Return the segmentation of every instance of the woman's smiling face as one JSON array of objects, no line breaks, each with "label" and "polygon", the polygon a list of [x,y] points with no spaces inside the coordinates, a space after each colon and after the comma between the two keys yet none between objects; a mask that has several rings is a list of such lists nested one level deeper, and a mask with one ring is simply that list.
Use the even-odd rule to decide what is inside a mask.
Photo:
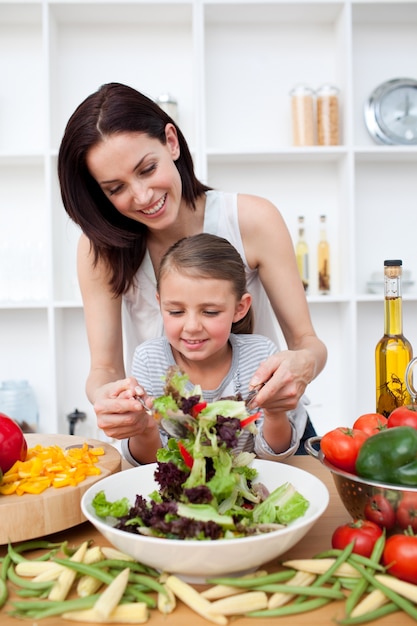
[{"label": "woman's smiling face", "polygon": [[177,217],[182,195],[181,178],[174,161],[179,157],[179,146],[175,128],[171,123],[166,126],[166,145],[144,133],[119,133],[106,136],[101,142],[90,149],[87,155],[87,165],[90,172],[105,194],[120,213],[129,218],[140,222],[151,228],[164,228]]}]

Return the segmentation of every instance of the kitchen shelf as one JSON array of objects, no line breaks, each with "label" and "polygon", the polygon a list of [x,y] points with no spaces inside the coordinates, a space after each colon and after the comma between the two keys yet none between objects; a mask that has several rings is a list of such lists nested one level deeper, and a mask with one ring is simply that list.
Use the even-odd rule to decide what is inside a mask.
[{"label": "kitchen shelf", "polygon": [[[38,400],[41,432],[69,432],[66,416],[76,408],[87,413],[87,421],[77,425],[77,434],[100,436],[84,388],[90,363],[75,264],[78,230],[68,219],[62,205],[56,173],[58,148],[67,120],[77,105],[104,82],[124,82],[155,98],[164,91],[174,94],[179,104],[179,123],[189,142],[199,177],[213,187],[265,196],[279,207],[295,242],[297,235],[297,217],[304,214],[311,259],[311,276],[315,276],[315,253],[319,231],[319,215],[325,212],[331,251],[332,292],[320,297],[313,280],[308,297],[313,323],[330,350],[327,368],[308,388],[311,416],[319,433],[341,424],[351,425],[360,413],[374,411],[374,347],[383,329],[383,294],[368,294],[365,286],[372,272],[382,270],[384,258],[402,257],[405,270],[417,271],[415,234],[410,222],[417,191],[417,147],[375,145],[366,129],[362,110],[367,97],[377,84],[394,77],[414,76],[417,51],[417,1],[305,0],[163,0],[0,0],[0,70],[3,84],[0,93],[0,225],[3,241],[0,251],[0,380],[25,377],[33,386]],[[339,86],[341,115],[340,146],[292,147],[290,89],[299,82],[316,87],[328,82]],[[417,287],[404,295],[404,333],[417,348]]]}]

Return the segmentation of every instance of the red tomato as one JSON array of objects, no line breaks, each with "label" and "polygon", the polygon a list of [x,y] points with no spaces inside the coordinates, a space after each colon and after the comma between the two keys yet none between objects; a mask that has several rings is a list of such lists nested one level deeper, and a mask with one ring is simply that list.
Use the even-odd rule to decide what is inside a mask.
[{"label": "red tomato", "polygon": [[22,461],[26,460],[27,450],[27,443],[22,431],[18,424],[14,420],[2,413],[0,413],[0,469],[4,473],[10,469],[14,463],[18,460]]},{"label": "red tomato", "polygon": [[337,467],[343,470],[351,473],[355,473],[355,465],[359,450],[364,441],[369,437],[363,430],[341,427],[335,429],[326,433],[321,439],[320,446],[323,453],[328,461]]},{"label": "red tomato", "polygon": [[387,418],[379,413],[371,413],[365,414],[357,418],[353,425],[353,429],[358,429],[363,431],[370,436],[375,434],[387,428]]},{"label": "red tomato", "polygon": [[389,573],[405,581],[415,584],[417,584],[417,570],[416,566],[417,558],[417,536],[404,534],[396,534],[390,536],[386,542],[383,553],[383,563],[387,568]]},{"label": "red tomato", "polygon": [[381,494],[375,494],[369,498],[364,509],[365,518],[377,524],[381,527],[388,529],[392,529],[396,523],[396,515],[394,507],[388,499]]},{"label": "red tomato", "polygon": [[413,532],[417,532],[417,493],[413,492],[405,492],[398,504],[396,515],[396,520],[399,527],[403,529],[407,529],[411,527]]},{"label": "red tomato", "polygon": [[387,425],[389,428],[399,426],[410,426],[417,429],[417,407],[409,405],[408,406],[404,405],[396,408],[391,413],[388,418]]},{"label": "red tomato", "polygon": [[382,528],[372,521],[366,520],[355,520],[344,525],[337,527],[332,536],[332,548],[343,550],[350,543],[354,542],[353,552],[368,557],[371,555],[376,540],[381,536],[383,532]]}]

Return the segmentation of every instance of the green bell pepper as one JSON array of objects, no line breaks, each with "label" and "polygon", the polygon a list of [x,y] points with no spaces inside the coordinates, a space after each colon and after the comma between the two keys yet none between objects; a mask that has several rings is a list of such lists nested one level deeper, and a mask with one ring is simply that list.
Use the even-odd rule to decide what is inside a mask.
[{"label": "green bell pepper", "polygon": [[356,473],[361,477],[376,481],[402,485],[417,486],[417,429],[407,426],[400,426],[389,428],[369,437],[361,446],[356,462]]}]

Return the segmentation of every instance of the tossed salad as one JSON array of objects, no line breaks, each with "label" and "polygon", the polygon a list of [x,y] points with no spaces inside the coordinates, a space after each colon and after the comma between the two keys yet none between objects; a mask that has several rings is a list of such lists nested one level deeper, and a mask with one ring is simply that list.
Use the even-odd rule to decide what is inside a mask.
[{"label": "tossed salad", "polygon": [[157,465],[154,477],[160,487],[146,498],[138,494],[132,507],[126,497],[109,503],[103,490],[97,493],[92,503],[97,515],[111,518],[110,522],[117,528],[133,533],[175,539],[227,539],[272,531],[288,524],[304,515],[310,503],[288,481],[269,493],[264,485],[256,481],[257,470],[250,466],[255,454],[247,452],[234,452],[243,429],[256,429],[255,422],[259,414],[249,414],[242,400],[226,399],[207,404],[203,399],[200,386],[195,386],[191,392],[185,390],[190,379],[176,368],[171,368],[166,375],[164,395],[156,399],[153,405],[159,419],[175,421],[183,426],[184,435],[181,439],[169,438],[166,448],[161,448],[157,454]]}]

